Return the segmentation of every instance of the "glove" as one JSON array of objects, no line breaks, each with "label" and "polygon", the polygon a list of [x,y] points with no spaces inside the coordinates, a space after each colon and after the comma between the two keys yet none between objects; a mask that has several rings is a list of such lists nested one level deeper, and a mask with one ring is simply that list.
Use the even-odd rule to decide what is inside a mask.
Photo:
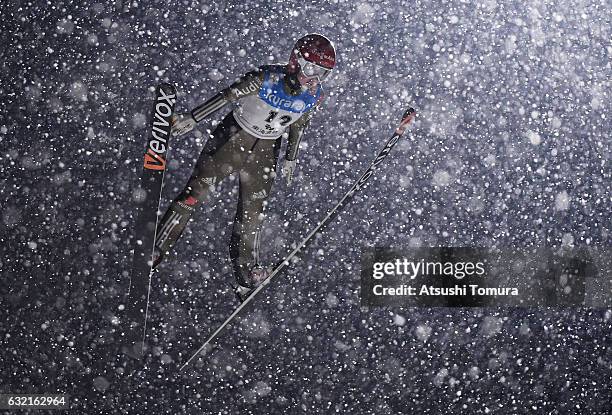
[{"label": "glove", "polygon": [[178,136],[183,135],[191,131],[195,127],[196,123],[191,114],[188,113],[186,114],[173,115],[172,120],[172,136]]},{"label": "glove", "polygon": [[296,168],[297,162],[297,160],[285,160],[281,170],[282,176],[285,177],[287,184],[289,185],[292,183],[294,172]]}]

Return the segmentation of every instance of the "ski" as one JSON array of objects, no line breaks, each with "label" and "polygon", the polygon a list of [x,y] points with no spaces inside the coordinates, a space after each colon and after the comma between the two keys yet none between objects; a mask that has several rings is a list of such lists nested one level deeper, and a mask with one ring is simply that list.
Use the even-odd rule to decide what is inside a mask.
[{"label": "ski", "polygon": [[198,350],[180,367],[179,371],[181,371],[208,345],[215,341],[235,318],[241,314],[263,289],[279,276],[281,270],[285,267],[289,265],[289,261],[297,255],[299,251],[309,245],[315,235],[323,230],[340,212],[357,191],[361,190],[377,168],[388,155],[403,134],[405,130],[417,114],[413,108],[409,108],[403,115],[399,124],[394,133],[365,172],[335,206],[327,214],[318,224],[285,258],[276,265],[266,279],[261,282],[250,294],[219,327],[215,330]]},{"label": "ski", "polygon": [[[157,229],[158,217],[166,168],[166,159],[171,131],[172,116],[176,100],[176,91],[173,85],[164,83],[157,86],[155,102],[151,117],[150,130],[144,157],[140,185],[134,198],[138,205],[136,214],[137,218],[134,228],[134,236],[135,244],[128,292],[125,299],[125,308],[121,322],[124,339],[124,346],[129,346],[138,358],[143,355],[148,312],[152,273],[152,256]],[[137,348],[133,347],[137,344],[141,345]]]}]

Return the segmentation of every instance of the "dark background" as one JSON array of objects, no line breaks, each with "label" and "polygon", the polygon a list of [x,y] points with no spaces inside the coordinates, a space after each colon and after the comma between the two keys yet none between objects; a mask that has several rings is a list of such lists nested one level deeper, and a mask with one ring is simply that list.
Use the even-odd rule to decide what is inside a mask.
[{"label": "dark background", "polygon": [[[366,309],[359,306],[359,264],[361,246],[610,246],[610,7],[606,1],[512,2],[351,2],[185,2],[3,2],[1,6],[0,163],[0,293],[0,392],[64,392],[73,396],[74,413],[421,413],[607,413],[611,400],[610,309],[544,308],[431,309],[409,308]],[[306,133],[296,182],[290,187],[278,179],[270,199],[264,237],[265,258],[275,262],[324,215],[368,165],[408,104],[418,109],[418,121],[347,210],[280,280],[269,287],[251,312],[217,341],[220,347],[197,360],[185,374],[176,375],[177,366],[234,307],[227,247],[237,197],[235,180],[226,181],[202,208],[153,282],[147,368],[129,378],[121,374],[121,361],[114,358],[113,325],[127,285],[131,261],[133,210],[132,193],[138,183],[154,86],[163,80],[173,82],[179,90],[178,110],[189,110],[254,66],[286,60],[294,40],[310,31],[322,32],[335,42],[339,56],[337,70],[327,84],[328,100]],[[204,121],[196,133],[173,140],[163,207],[185,184],[212,122]]]}]

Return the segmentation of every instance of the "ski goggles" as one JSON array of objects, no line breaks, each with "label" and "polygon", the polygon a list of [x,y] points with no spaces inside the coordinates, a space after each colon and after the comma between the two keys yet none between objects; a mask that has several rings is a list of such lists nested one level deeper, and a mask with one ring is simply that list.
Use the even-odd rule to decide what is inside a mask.
[{"label": "ski goggles", "polygon": [[318,65],[312,62],[307,61],[302,55],[298,53],[297,56],[297,60],[300,66],[302,74],[309,78],[316,78],[321,82],[331,71],[331,69]]}]

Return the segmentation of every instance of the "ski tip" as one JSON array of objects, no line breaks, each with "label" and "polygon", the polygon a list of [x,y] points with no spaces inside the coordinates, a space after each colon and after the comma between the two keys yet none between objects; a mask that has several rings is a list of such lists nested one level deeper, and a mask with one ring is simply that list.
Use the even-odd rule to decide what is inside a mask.
[{"label": "ski tip", "polygon": [[415,109],[411,107],[409,107],[405,112],[402,117],[402,119],[404,119],[411,116],[413,117],[416,113]]},{"label": "ski tip", "polygon": [[159,84],[158,83],[158,87],[163,88],[170,88],[174,89],[175,88],[173,84],[168,82],[163,82]]},{"label": "ski tip", "polygon": [[412,121],[416,115],[416,112],[414,108],[410,107],[404,112],[404,113],[398,127],[396,131],[396,134],[401,135],[403,134],[407,127]]},{"label": "ski tip", "polygon": [[166,82],[160,84],[158,84],[157,89],[158,96],[162,90],[165,95],[176,95],[176,89],[174,85]]}]

